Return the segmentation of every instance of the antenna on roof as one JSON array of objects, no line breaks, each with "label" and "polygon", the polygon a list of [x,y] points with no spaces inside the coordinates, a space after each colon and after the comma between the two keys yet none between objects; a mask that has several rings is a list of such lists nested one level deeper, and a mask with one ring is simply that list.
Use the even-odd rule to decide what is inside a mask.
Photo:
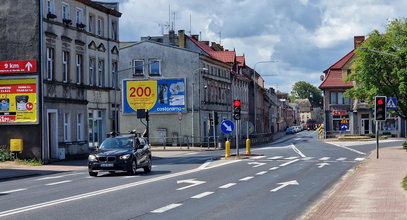
[{"label": "antenna on roof", "polygon": [[220,30],[219,32],[219,43],[221,46],[222,42],[222,35]]},{"label": "antenna on roof", "polygon": [[192,24],[191,20],[192,22],[192,15],[190,12],[190,22],[189,35],[191,35],[192,31],[192,27],[191,22]]}]

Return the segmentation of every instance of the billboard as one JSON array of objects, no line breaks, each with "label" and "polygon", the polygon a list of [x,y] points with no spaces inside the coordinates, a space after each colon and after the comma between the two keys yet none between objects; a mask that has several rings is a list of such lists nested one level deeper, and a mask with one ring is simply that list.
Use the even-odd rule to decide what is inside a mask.
[{"label": "billboard", "polygon": [[38,123],[37,104],[37,78],[4,78],[0,80],[0,124],[31,124]]},{"label": "billboard", "polygon": [[143,109],[147,110],[151,113],[158,113],[181,112],[186,111],[185,102],[185,91],[186,87],[184,79],[165,79],[161,80],[123,80],[123,94],[122,98],[123,102],[123,113],[128,114],[137,112],[137,109]]}]

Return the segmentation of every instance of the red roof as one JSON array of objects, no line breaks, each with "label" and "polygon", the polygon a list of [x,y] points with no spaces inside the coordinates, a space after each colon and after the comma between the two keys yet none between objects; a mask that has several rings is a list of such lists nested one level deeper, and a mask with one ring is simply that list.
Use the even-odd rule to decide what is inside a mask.
[{"label": "red roof", "polygon": [[212,57],[226,63],[235,63],[236,57],[236,52],[234,51],[212,51],[210,54]]},{"label": "red roof", "polygon": [[338,61],[334,64],[324,71],[325,75],[325,79],[324,80],[319,87],[320,89],[333,88],[352,88],[354,83],[350,82],[345,82],[345,80],[342,75],[342,70],[347,63],[351,60],[355,53],[355,52],[356,51],[352,50]]},{"label": "red roof", "polygon": [[240,67],[244,67],[245,65],[245,57],[243,56],[236,56],[236,60],[237,60],[239,68]]}]

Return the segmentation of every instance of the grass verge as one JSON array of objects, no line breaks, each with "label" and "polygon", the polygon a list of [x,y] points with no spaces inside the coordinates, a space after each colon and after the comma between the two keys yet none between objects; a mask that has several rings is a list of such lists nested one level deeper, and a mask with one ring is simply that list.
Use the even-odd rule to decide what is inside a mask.
[{"label": "grass verge", "polygon": [[33,159],[28,159],[24,160],[20,159],[16,159],[15,161],[17,164],[31,166],[41,166],[42,164],[43,163],[39,160]]}]

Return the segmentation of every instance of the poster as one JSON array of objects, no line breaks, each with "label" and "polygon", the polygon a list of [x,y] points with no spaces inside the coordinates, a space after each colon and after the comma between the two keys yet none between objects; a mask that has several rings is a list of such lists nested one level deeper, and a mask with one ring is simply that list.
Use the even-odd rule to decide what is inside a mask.
[{"label": "poster", "polygon": [[150,80],[146,81],[130,80],[125,80],[123,83],[123,107],[123,113],[136,113],[138,109],[145,109],[152,113],[157,113],[180,112],[186,111],[185,102],[185,91],[186,87],[184,79],[166,79],[164,80]]},{"label": "poster", "polygon": [[23,124],[26,123],[38,123],[37,114],[37,78],[11,78],[9,79],[0,79],[0,124],[19,123]]}]

